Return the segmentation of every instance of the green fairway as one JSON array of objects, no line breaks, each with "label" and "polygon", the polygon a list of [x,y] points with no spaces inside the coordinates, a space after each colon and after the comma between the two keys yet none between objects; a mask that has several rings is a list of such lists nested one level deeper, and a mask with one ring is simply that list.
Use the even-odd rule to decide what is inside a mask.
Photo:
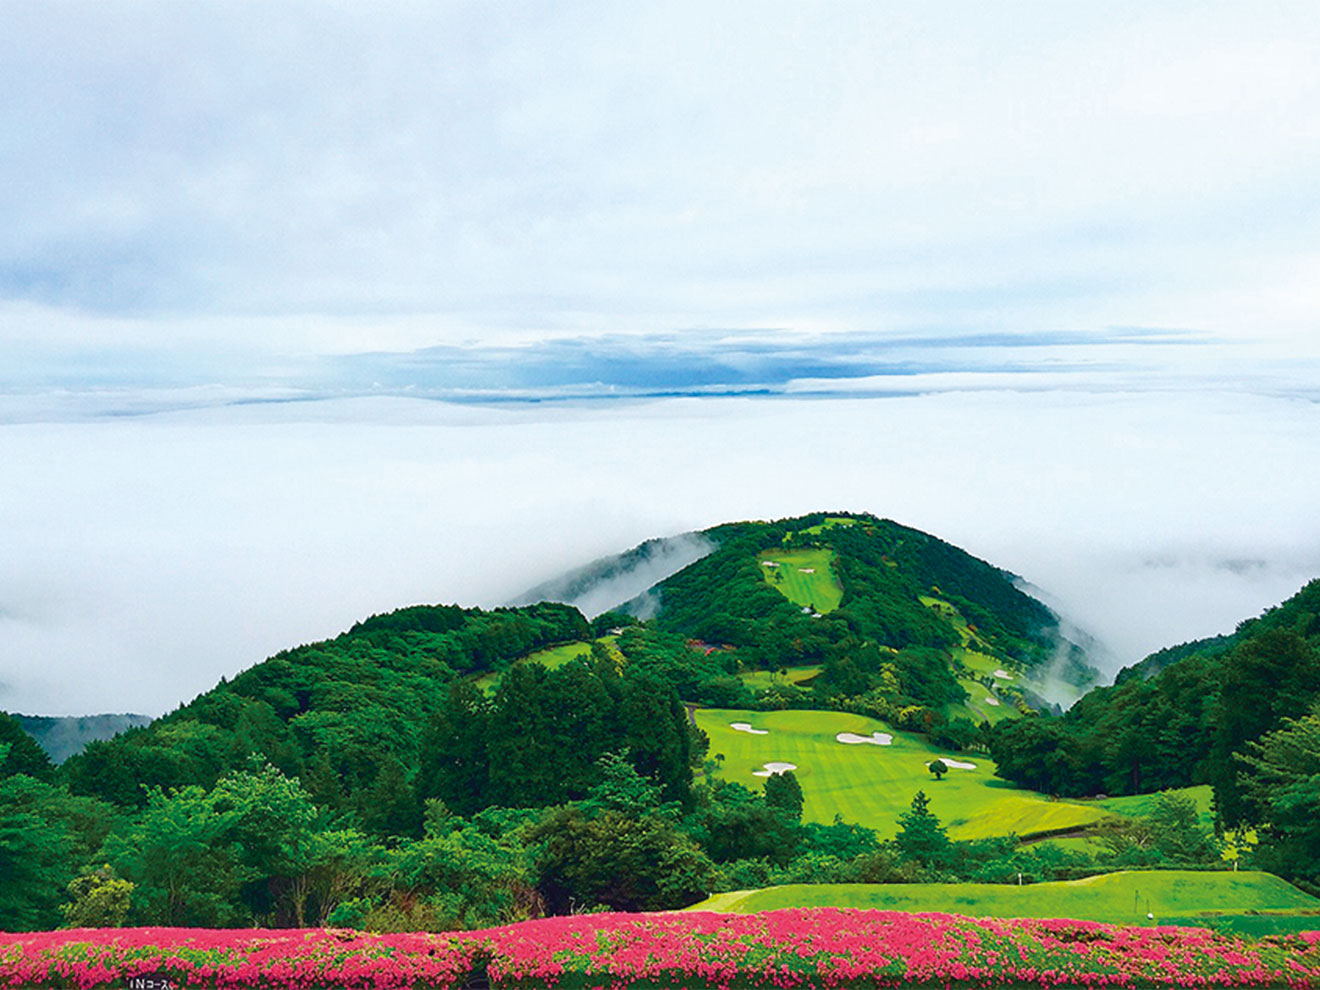
[{"label": "green fairway", "polygon": [[[1022,886],[986,884],[840,884],[786,885],[757,890],[720,894],[686,909],[747,913],[785,908],[826,906],[891,910],[956,913],[971,916],[1068,918],[1126,924],[1155,924],[1176,919],[1183,923],[1202,913],[1240,915],[1248,911],[1307,912],[1320,910],[1320,902],[1275,876],[1259,872],[1143,871],[1116,873],[1067,882],[1046,882]],[[1312,916],[1315,928],[1320,928],[1320,916]]]},{"label": "green fairway", "polygon": [[[534,652],[514,661],[514,663],[536,663],[551,670],[559,669],[577,658],[590,656],[592,643],[588,641],[578,641],[547,648]],[[477,678],[475,684],[487,694],[492,694],[498,685],[501,676],[500,672],[489,672]],[[596,641],[605,645],[617,663],[622,662],[622,656],[615,645],[617,636],[606,636]]]},{"label": "green fairway", "polygon": [[[725,756],[718,774],[757,790],[764,780],[753,773],[771,761],[793,763],[805,796],[804,820],[830,824],[836,816],[875,829],[884,838],[896,834],[898,815],[908,810],[916,790],[924,790],[930,798],[930,806],[956,839],[1015,833],[1020,835],[1085,826],[1109,815],[1105,809],[1052,800],[1029,790],[1018,789],[994,776],[994,764],[983,755],[961,756],[934,748],[915,735],[895,732],[878,720],[844,713],[813,711],[761,712],[709,709],[694,712],[698,726],[711,738],[709,754]],[[937,782],[924,765],[936,756],[975,764],[975,769],[952,769],[944,779]],[[835,737],[842,732],[870,738],[875,731],[891,735],[890,745],[844,744]],[[767,733],[762,735],[735,730],[730,723],[745,723]]]},{"label": "green fairway", "polygon": [[748,671],[738,674],[739,679],[751,690],[764,690],[774,685],[786,684],[800,686],[816,677],[823,668],[820,664],[787,668],[786,674],[781,676],[778,670],[762,670]]},{"label": "green fairway", "polygon": [[833,551],[814,549],[789,551],[765,551],[759,558],[764,579],[794,603],[823,614],[833,611],[840,605],[843,592],[832,570]]},{"label": "green fairway", "polygon": [[807,528],[800,532],[811,535],[819,535],[826,530],[837,526],[846,528],[856,524],[856,520],[840,517],[828,517],[824,522]]}]

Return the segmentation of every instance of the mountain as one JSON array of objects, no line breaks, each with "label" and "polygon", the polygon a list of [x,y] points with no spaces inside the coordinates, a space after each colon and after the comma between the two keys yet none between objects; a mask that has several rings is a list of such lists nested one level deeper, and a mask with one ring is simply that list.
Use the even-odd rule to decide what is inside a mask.
[{"label": "mountain", "polygon": [[701,533],[684,533],[676,536],[651,539],[626,552],[602,558],[530,589],[508,602],[510,606],[527,605],[542,601],[555,601],[573,605],[590,619],[617,607],[713,551],[717,545]]},{"label": "mountain", "polygon": [[773,668],[810,664],[826,664],[825,679],[850,676],[847,665],[875,668],[887,661],[907,670],[917,665],[946,668],[945,696],[923,699],[938,705],[958,695],[955,679],[983,681],[1038,707],[1061,697],[1069,701],[1097,679],[1084,647],[1066,637],[1059,616],[1023,590],[1021,579],[928,534],[873,515],[826,512],[771,522],[739,522],[714,527],[698,534],[719,547],[620,607],[639,618],[654,618],[658,628],[735,650],[743,667]]},{"label": "mountain", "polygon": [[1113,686],[1094,689],[1078,701],[1062,718],[1033,720],[995,727],[990,749],[1002,776],[1034,789],[1067,796],[1106,793],[1129,794],[1197,784],[1214,784],[1217,811],[1223,823],[1232,826],[1256,816],[1242,790],[1243,757],[1251,756],[1256,741],[1313,711],[1320,702],[1320,580],[1315,580],[1285,602],[1241,623],[1233,634],[1161,650],[1125,671]]},{"label": "mountain", "polygon": [[[542,803],[580,795],[590,786],[596,757],[625,743],[648,775],[661,766],[677,797],[675,753],[686,745],[661,731],[680,700],[692,703],[847,709],[927,732],[961,725],[948,744],[965,744],[976,726],[1027,711],[1059,680],[1084,683],[1093,676],[1079,647],[1062,638],[1056,615],[1018,588],[1016,577],[928,534],[865,514],[820,513],[775,522],[739,522],[644,544],[624,554],[597,562],[541,589],[598,610],[613,597],[645,589],[620,611],[604,612],[592,625],[574,605],[543,603],[487,610],[415,605],[362,621],[337,638],[281,652],[156,721],[107,741],[93,742],[60,769],[73,791],[136,807],[151,786],[209,785],[256,754],[303,781],[319,802],[381,824],[394,797],[413,807],[432,794],[469,809],[489,801]],[[656,700],[651,733],[608,724],[621,710],[638,708],[644,687]],[[809,668],[795,684],[758,682],[787,666]],[[495,710],[519,741],[516,753],[496,739]],[[564,728],[580,717],[585,740],[575,747]],[[520,766],[530,775],[520,786],[511,774]]]},{"label": "mountain", "polygon": [[102,714],[83,716],[35,716],[15,713],[13,717],[21,726],[41,747],[55,764],[59,764],[81,751],[91,742],[107,740],[131,728],[140,728],[152,722],[148,716],[137,714]]}]

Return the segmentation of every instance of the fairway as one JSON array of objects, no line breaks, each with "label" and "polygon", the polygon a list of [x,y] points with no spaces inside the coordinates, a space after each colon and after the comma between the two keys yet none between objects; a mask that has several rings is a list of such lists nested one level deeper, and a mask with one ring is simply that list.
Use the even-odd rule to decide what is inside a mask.
[{"label": "fairway", "polygon": [[823,615],[839,607],[843,593],[832,568],[833,551],[814,549],[789,551],[766,551],[758,558],[764,579],[791,601],[805,608],[811,608]]},{"label": "fairway", "polygon": [[[562,644],[531,653],[514,661],[516,664],[535,663],[552,670],[558,669],[580,657],[589,658],[592,646],[591,641],[579,641]],[[482,675],[475,680],[476,685],[487,694],[493,694],[500,681],[501,672],[493,671]],[[605,636],[596,641],[603,644],[617,663],[622,663],[623,657],[615,645],[618,636]]]},{"label": "fairway", "polygon": [[[718,775],[758,791],[764,782],[753,774],[769,762],[792,763],[805,795],[804,820],[829,824],[836,816],[875,829],[884,839],[897,833],[897,816],[908,810],[916,790],[924,790],[930,798],[930,806],[954,838],[975,838],[1013,833],[1021,835],[1084,826],[1107,816],[1107,810],[1049,799],[1038,793],[1018,788],[994,776],[994,764],[981,754],[954,758],[977,764],[974,770],[954,769],[937,782],[924,765],[936,756],[955,755],[932,747],[916,735],[896,732],[880,721],[846,713],[811,711],[760,712],[736,710],[704,709],[694,713],[697,724],[710,738],[710,756],[724,755]],[[869,737],[877,731],[893,736],[890,745],[846,744],[836,741],[840,732]],[[756,734],[730,728],[735,721],[765,732]]]},{"label": "fairway", "polygon": [[758,670],[742,672],[738,676],[743,684],[753,691],[767,689],[775,685],[787,685],[800,686],[814,679],[823,668],[820,664],[787,668],[786,674],[781,676],[778,670]]},{"label": "fairway", "polygon": [[[748,913],[794,907],[826,906],[870,909],[954,913],[968,916],[1066,918],[1124,924],[1158,924],[1163,920],[1196,923],[1190,918],[1202,913],[1240,914],[1257,911],[1300,912],[1320,911],[1320,902],[1271,874],[1250,871],[1234,872],[1172,871],[1120,872],[1073,881],[1015,885],[979,884],[836,884],[788,885],[756,890],[718,894],[685,910]],[[1320,928],[1320,916],[1313,916],[1314,928]]]}]

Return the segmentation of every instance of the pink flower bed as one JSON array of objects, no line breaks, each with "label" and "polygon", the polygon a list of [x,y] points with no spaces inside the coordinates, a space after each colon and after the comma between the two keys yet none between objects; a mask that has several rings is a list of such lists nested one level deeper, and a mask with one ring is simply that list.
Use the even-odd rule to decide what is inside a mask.
[{"label": "pink flower bed", "polygon": [[968,919],[960,916],[821,908],[777,911],[755,915],[685,914],[619,914],[553,918],[477,932],[438,934],[376,935],[334,930],[107,929],[0,935],[0,987],[124,987],[131,976],[167,976],[176,986],[302,988],[357,987],[367,988],[456,987],[487,978],[491,987],[764,987],[1320,987],[1320,932],[1250,941],[1190,928],[1128,928],[1081,921]]}]

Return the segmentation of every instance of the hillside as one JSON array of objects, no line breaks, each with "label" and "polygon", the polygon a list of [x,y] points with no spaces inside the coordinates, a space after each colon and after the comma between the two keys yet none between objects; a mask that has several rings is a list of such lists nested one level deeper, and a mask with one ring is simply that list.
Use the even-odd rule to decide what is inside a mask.
[{"label": "hillside", "polygon": [[1212,784],[1216,813],[1222,828],[1261,827],[1280,857],[1270,867],[1320,893],[1320,824],[1320,789],[1315,785],[1320,776],[1320,580],[1310,582],[1288,601],[1240,624],[1233,635],[1186,645],[1152,655],[1114,686],[1092,690],[1061,718],[1038,718],[994,727],[989,748],[1002,776],[1023,786],[1058,795],[1131,794],[1198,784]]}]

